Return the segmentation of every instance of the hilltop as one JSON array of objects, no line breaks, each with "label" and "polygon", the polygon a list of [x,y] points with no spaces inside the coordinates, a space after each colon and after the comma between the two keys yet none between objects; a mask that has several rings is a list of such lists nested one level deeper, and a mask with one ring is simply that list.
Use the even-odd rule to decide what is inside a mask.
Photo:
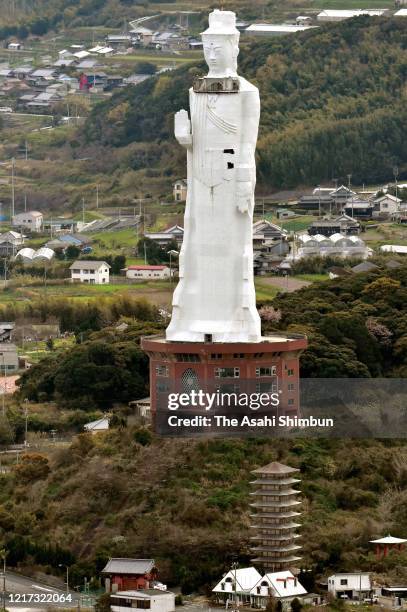
[{"label": "hilltop", "polygon": [[[406,102],[405,76],[407,67],[407,21],[400,19],[360,17],[340,23],[329,25],[297,35],[268,40],[257,39],[247,43],[243,37],[239,72],[259,87],[262,103],[261,123],[257,154],[260,189],[286,187],[344,178],[350,172],[355,183],[372,183],[391,179],[394,164],[398,164],[402,176],[407,171]],[[205,71],[204,64],[197,64],[155,77],[134,88],[127,88],[93,110],[85,128],[86,144],[103,147],[107,153],[114,150],[116,158],[125,155],[126,165],[143,176],[148,172],[152,177],[174,177],[185,173],[185,155],[173,139],[173,113],[189,104],[187,91],[195,74]]]}]

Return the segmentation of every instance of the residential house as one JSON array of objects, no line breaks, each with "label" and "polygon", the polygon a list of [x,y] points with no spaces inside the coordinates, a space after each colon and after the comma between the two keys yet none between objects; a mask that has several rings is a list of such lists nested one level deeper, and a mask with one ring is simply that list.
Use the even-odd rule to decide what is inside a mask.
[{"label": "residential house", "polygon": [[185,201],[187,197],[187,180],[185,179],[179,179],[173,183],[173,193],[174,201],[179,202]]},{"label": "residential house", "polygon": [[307,594],[307,592],[290,570],[287,570],[269,573],[263,576],[253,567],[248,567],[229,571],[215,587],[212,591],[219,603],[226,603],[232,605],[247,605],[252,608],[258,608],[265,609],[271,598],[277,599],[281,602],[283,610],[289,610],[292,600],[296,598],[303,599]]},{"label": "residential house", "polygon": [[102,572],[101,572],[105,580],[105,588],[107,593],[115,593],[119,591],[127,590],[149,589],[158,577],[158,571],[153,559],[112,558],[110,558]]},{"label": "residential house", "polygon": [[105,39],[106,45],[115,48],[120,48],[125,49],[131,47],[133,42],[133,36],[129,34],[109,34]]},{"label": "residential house", "polygon": [[161,246],[164,247],[168,246],[171,242],[175,241],[180,246],[183,240],[184,230],[181,226],[175,225],[162,232],[150,233],[145,233],[145,237],[155,242]]},{"label": "residential house", "polygon": [[165,265],[130,265],[126,270],[126,278],[130,279],[145,280],[160,280],[169,279],[171,274],[170,268]]},{"label": "residential house", "polygon": [[11,343],[0,343],[0,372],[5,373],[13,372],[18,370],[19,366],[18,353],[16,345]]},{"label": "residential house", "polygon": [[328,579],[328,592],[336,598],[355,600],[371,597],[373,593],[371,577],[369,573],[361,572],[351,572],[347,573],[340,573],[331,575]]},{"label": "residential house", "polygon": [[355,198],[350,198],[344,206],[344,213],[353,218],[364,220],[368,220],[372,218],[373,212],[373,204],[368,201],[362,200]]},{"label": "residential house", "polygon": [[400,211],[400,205],[402,201],[401,199],[389,193],[373,200],[373,218],[384,218],[395,217]]},{"label": "residential house", "polygon": [[32,232],[37,232],[41,231],[43,222],[43,213],[36,211],[26,211],[28,212],[19,213],[13,216],[12,221],[12,226],[21,228],[22,227],[26,228]]},{"label": "residential house", "polygon": [[20,51],[20,50],[24,49],[24,47],[23,43],[19,42],[10,42],[7,47],[9,51]]},{"label": "residential house", "polygon": [[266,220],[260,220],[253,224],[253,240],[254,260],[253,258],[254,272],[257,275],[264,275],[272,272],[276,264],[286,256],[289,251],[289,245],[287,239],[288,233],[280,227]]},{"label": "residential house", "polygon": [[91,433],[93,435],[100,432],[109,430],[109,418],[107,417],[103,417],[99,419],[85,424],[84,427],[85,432]]},{"label": "residential house", "polygon": [[109,284],[109,275],[110,265],[103,261],[96,261],[76,260],[70,267],[72,282],[80,282],[90,284]]},{"label": "residential house", "polygon": [[290,605],[294,598],[301,599],[308,594],[295,575],[289,570],[285,570],[266,574],[263,576],[255,586],[251,589],[250,598],[250,602],[252,607],[266,608],[271,597],[278,599],[281,602],[283,611],[292,609]]},{"label": "residential house", "polygon": [[223,603],[237,599],[236,603],[243,604],[249,604],[251,600],[251,591],[261,580],[261,574],[253,567],[231,569],[218,583],[212,590],[218,602]]},{"label": "residential house", "polygon": [[137,26],[132,29],[130,33],[133,37],[133,41],[142,45],[143,46],[147,46],[151,44],[153,37],[153,31],[145,27],[141,26]]},{"label": "residential house", "polygon": [[363,262],[361,263],[356,265],[351,268],[351,270],[355,273],[366,273],[374,271],[379,270],[379,266],[376,265],[371,262]]},{"label": "residential house", "polygon": [[309,235],[315,235],[319,234],[328,237],[334,234],[338,233],[346,235],[357,235],[360,231],[360,223],[355,219],[343,213],[341,216],[333,218],[326,218],[313,221],[308,229]]},{"label": "residential house", "polygon": [[333,197],[330,194],[322,193],[321,194],[303,195],[299,200],[297,204],[299,208],[305,211],[321,211],[321,213],[331,213],[335,206],[335,202]]},{"label": "residential house", "polygon": [[111,612],[129,612],[129,610],[150,610],[150,612],[175,612],[175,594],[171,592],[155,588],[153,589],[143,589],[118,592],[111,596]]},{"label": "residential house", "polygon": [[43,224],[44,230],[52,232],[70,231],[72,233],[76,232],[78,225],[78,221],[72,219],[58,218],[53,218],[49,219],[44,219]]}]

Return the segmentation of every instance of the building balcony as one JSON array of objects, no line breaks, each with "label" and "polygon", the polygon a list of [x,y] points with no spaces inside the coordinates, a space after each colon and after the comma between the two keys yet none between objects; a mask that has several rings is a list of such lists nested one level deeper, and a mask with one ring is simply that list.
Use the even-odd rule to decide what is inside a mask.
[{"label": "building balcony", "polygon": [[284,485],[294,485],[302,481],[296,478],[284,478],[280,479],[272,478],[261,478],[250,482],[251,485],[275,485],[279,487]]},{"label": "building balcony", "polygon": [[251,496],[266,496],[287,497],[298,496],[301,492],[294,489],[287,489],[275,490],[268,488],[258,489],[250,493]]},{"label": "building balcony", "polygon": [[[288,553],[300,550],[302,547],[297,545],[281,546],[283,547],[273,546],[268,546],[266,545],[264,546],[251,547],[252,552],[258,553],[265,552],[273,552],[277,553],[281,552],[283,557],[285,558],[285,553]],[[278,556],[280,555],[276,555],[276,557]]]},{"label": "building balcony", "polygon": [[291,508],[299,505],[303,502],[293,499],[291,500],[287,500],[279,502],[280,501],[270,501],[264,502],[266,501],[257,500],[249,505],[252,507],[257,508],[265,508],[266,510],[270,508],[287,508]]}]

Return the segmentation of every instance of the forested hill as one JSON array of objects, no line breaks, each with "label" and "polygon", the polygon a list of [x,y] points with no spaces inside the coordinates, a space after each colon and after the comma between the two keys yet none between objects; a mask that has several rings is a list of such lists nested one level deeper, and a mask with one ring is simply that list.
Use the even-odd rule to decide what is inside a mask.
[{"label": "forested hill", "polygon": [[[259,86],[262,103],[261,127],[258,148],[259,181],[273,187],[292,186],[305,183],[311,184],[352,173],[354,182],[376,182],[391,178],[394,164],[403,172],[407,172],[407,87],[407,20],[382,18],[360,17],[337,24],[332,24],[300,34],[265,41],[257,39],[241,46],[240,73]],[[184,157],[178,154],[170,163],[168,144],[174,145],[172,133],[173,113],[187,103],[187,90],[195,74],[205,69],[203,64],[158,76],[134,88],[128,88],[95,109],[87,125],[86,136],[88,142],[95,141],[106,146],[120,147],[136,142],[133,164],[134,169],[156,166],[168,175],[180,173]]]}]

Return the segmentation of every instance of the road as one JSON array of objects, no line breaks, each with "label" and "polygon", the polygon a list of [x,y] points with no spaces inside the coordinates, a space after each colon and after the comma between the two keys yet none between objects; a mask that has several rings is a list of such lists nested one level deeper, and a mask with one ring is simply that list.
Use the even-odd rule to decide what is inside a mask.
[{"label": "road", "polygon": [[[67,594],[64,589],[60,589],[45,583],[37,581],[31,578],[8,572],[6,574],[6,607],[9,611],[15,609],[21,612],[35,609],[37,612],[51,607],[70,608],[90,607],[93,604],[89,597],[77,593],[73,591],[68,592],[69,597],[67,602]],[[3,587],[3,577],[1,574],[0,579],[0,598]]]}]

